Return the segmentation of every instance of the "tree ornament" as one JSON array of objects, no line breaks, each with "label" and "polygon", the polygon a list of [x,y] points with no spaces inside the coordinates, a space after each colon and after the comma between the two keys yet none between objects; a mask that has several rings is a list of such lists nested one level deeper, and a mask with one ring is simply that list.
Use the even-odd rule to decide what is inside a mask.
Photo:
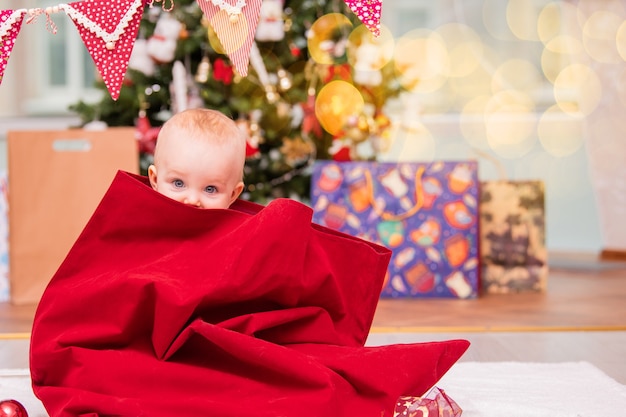
[{"label": "tree ornament", "polygon": [[10,399],[0,401],[0,417],[28,417],[28,414],[25,408],[21,403],[16,400]]},{"label": "tree ornament", "polygon": [[138,71],[148,76],[154,75],[156,66],[154,61],[148,53],[147,44],[147,40],[142,38],[138,38],[135,42],[129,61],[128,67],[133,70]]},{"label": "tree ornament", "polygon": [[303,139],[303,137],[298,136],[293,138],[285,137],[280,148],[281,153],[284,155],[285,162],[290,166],[295,167],[305,162],[310,158],[314,151],[314,147],[311,141]]},{"label": "tree ornament", "polygon": [[253,135],[251,130],[249,121],[244,117],[239,117],[236,121],[238,128],[245,134],[246,140],[246,159],[256,159],[260,157],[258,135]]},{"label": "tree ornament", "polygon": [[259,22],[255,34],[255,39],[260,42],[281,41],[285,35],[285,25],[283,19],[283,0],[264,0],[261,5]]},{"label": "tree ornament", "polygon": [[138,117],[135,123],[136,127],[135,136],[139,145],[139,152],[153,155],[160,127],[152,127],[145,110],[141,109],[139,113]]},{"label": "tree ornament", "polygon": [[280,99],[280,95],[276,92],[276,89],[274,85],[270,84],[266,84],[265,87],[266,96],[267,100],[270,104],[274,104],[275,103]]},{"label": "tree ornament", "polygon": [[233,71],[233,67],[229,65],[222,59],[216,59],[214,65],[214,78],[218,81],[222,81],[226,85],[230,85],[233,81],[234,72]]},{"label": "tree ornament", "polygon": [[197,71],[195,77],[195,81],[202,84],[207,82],[209,79],[210,71],[211,67],[209,58],[206,56],[204,56],[201,61],[198,65]]},{"label": "tree ornament", "polygon": [[174,61],[177,44],[182,28],[182,24],[168,13],[163,13],[158,20],[153,35],[147,40],[147,52],[157,63],[169,63]]},{"label": "tree ornament", "polygon": [[277,72],[278,82],[279,89],[284,92],[289,90],[292,86],[292,78],[290,73],[284,69],[283,68],[279,68]]},{"label": "tree ornament", "polygon": [[168,4],[167,6],[168,0],[149,0],[148,3],[150,7],[153,7],[154,3],[161,3],[161,7],[163,11],[169,12],[173,10],[175,5],[173,0],[169,0],[169,6]]}]

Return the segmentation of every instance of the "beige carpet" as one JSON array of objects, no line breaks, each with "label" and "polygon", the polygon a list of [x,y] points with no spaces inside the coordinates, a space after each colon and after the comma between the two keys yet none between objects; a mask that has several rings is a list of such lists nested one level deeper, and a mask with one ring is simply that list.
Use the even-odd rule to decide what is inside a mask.
[{"label": "beige carpet", "polygon": [[[586,362],[544,363],[498,362],[458,362],[436,385],[456,401],[463,410],[462,417],[602,417],[623,415],[626,408],[626,386],[619,384],[598,369]],[[32,393],[27,369],[0,370],[0,395],[5,399],[14,399],[20,401],[26,408],[30,417],[46,417],[45,409]]]}]

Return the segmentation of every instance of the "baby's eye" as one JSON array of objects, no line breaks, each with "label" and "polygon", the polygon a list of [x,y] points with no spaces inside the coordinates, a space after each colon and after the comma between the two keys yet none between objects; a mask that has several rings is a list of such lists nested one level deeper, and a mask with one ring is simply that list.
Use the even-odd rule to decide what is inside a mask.
[{"label": "baby's eye", "polygon": [[204,191],[210,194],[215,193],[217,192],[217,188],[214,186],[207,186]]},{"label": "baby's eye", "polygon": [[184,182],[181,180],[177,179],[173,181],[173,185],[177,188],[182,188],[184,186]]}]

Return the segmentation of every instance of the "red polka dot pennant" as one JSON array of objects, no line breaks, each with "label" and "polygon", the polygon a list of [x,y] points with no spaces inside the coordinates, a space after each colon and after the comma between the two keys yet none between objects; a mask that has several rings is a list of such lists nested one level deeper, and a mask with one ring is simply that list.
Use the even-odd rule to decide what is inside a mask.
[{"label": "red polka dot pennant", "polygon": [[25,12],[25,10],[0,10],[0,83],[2,82],[3,76],[12,50],[21,27]]},{"label": "red polka dot pennant", "polygon": [[118,98],[128,65],[129,60],[137,34],[144,7],[143,0],[87,0],[59,5],[73,21],[101,76],[111,96],[114,100]]},{"label": "red polka dot pennant", "polygon": [[382,0],[345,0],[346,5],[351,9],[374,36],[380,36],[380,24],[382,9]]},{"label": "red polka dot pennant", "polygon": [[197,0],[197,2],[213,28],[225,52],[240,76],[247,76],[251,49],[259,19],[262,0]]}]

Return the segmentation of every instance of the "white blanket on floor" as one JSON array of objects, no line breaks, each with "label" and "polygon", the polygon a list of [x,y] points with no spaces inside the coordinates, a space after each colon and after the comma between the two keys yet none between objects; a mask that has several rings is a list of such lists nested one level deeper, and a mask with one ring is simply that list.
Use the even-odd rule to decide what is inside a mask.
[{"label": "white blanket on floor", "polygon": [[[458,362],[436,385],[456,401],[463,410],[462,417],[602,417],[622,415],[626,409],[626,386],[619,384],[588,362],[542,363],[499,362]],[[20,401],[26,408],[30,417],[47,417],[44,407],[32,393],[28,369],[6,369],[0,371],[0,399],[14,399]]]},{"label": "white blanket on floor", "polygon": [[600,417],[626,415],[626,386],[620,384],[592,365],[586,362],[544,363],[500,362],[483,363],[479,362],[460,362],[453,366],[437,385],[456,401],[463,410],[463,417]]}]

